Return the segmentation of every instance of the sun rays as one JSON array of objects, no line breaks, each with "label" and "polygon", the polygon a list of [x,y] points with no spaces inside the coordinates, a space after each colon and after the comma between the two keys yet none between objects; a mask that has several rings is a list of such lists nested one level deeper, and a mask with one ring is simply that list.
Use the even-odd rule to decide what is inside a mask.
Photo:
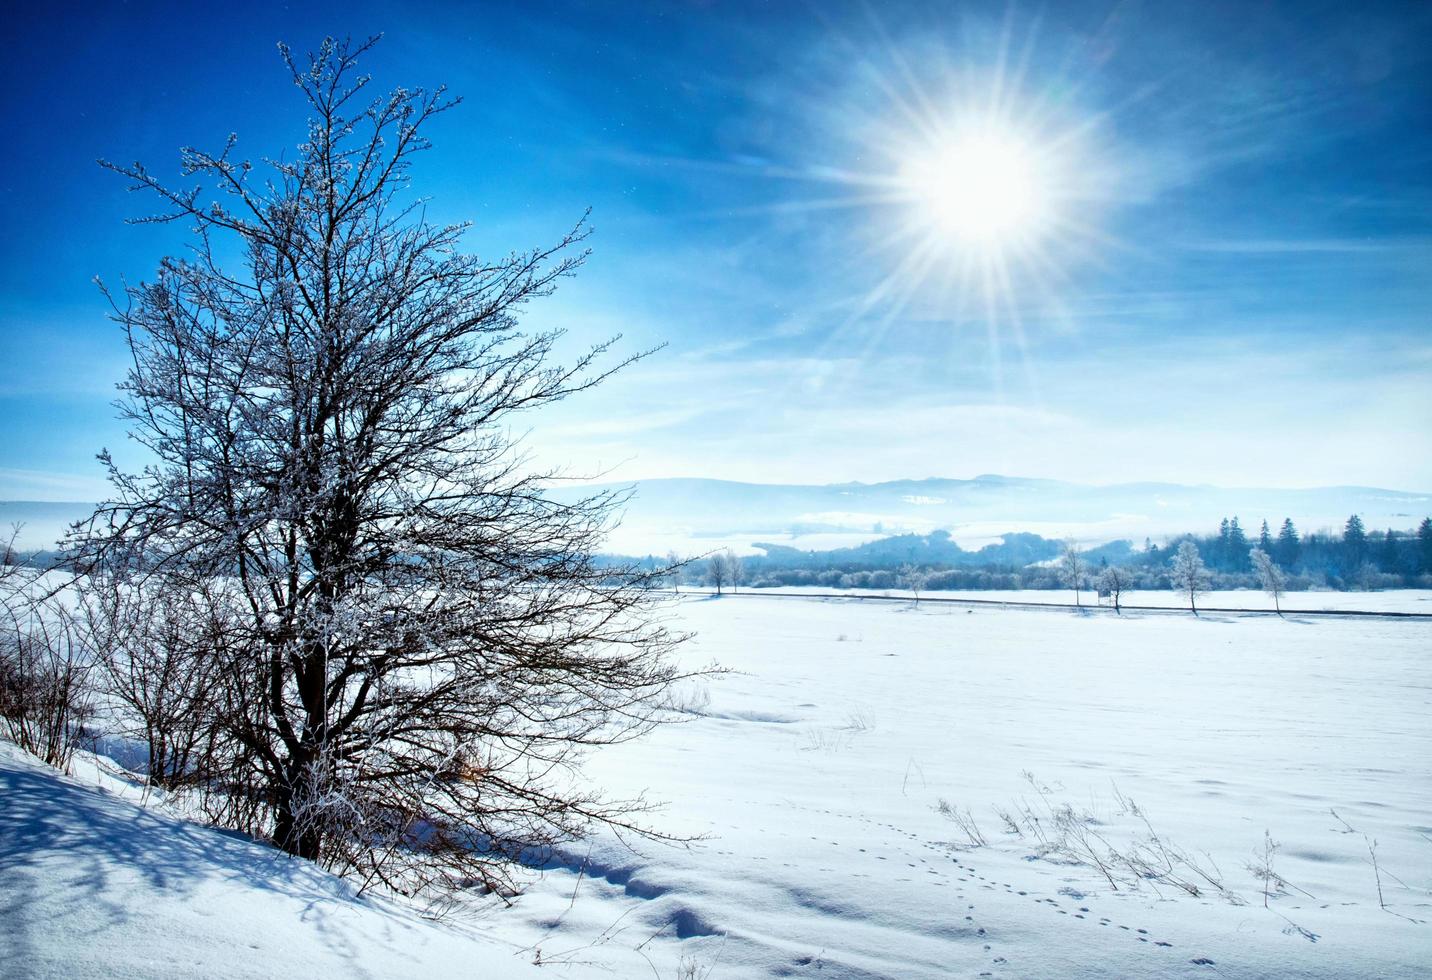
[{"label": "sun rays", "polygon": [[1032,326],[1063,317],[1075,275],[1117,245],[1103,226],[1107,212],[1118,200],[1117,166],[1109,131],[1112,114],[1099,112],[1079,84],[1038,56],[1038,24],[1027,26],[1016,44],[1014,15],[987,35],[945,44],[928,35],[891,39],[875,22],[866,38],[831,37],[848,85],[808,108],[826,130],[825,159],[787,164],[771,177],[791,182],[790,191],[766,207],[774,214],[809,213],[851,274],[842,278],[824,345],[827,354],[861,358],[886,345],[892,330],[915,323],[947,323],[952,345],[973,329],[987,336],[990,384],[1000,390],[1007,361],[1024,362]]}]

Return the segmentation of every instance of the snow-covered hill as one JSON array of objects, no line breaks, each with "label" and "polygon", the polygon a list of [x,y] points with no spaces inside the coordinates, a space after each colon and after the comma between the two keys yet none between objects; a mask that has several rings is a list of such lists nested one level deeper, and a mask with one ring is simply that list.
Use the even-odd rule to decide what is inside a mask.
[{"label": "snow-covered hill", "polygon": [[62,776],[0,739],[0,977],[75,980],[79,978],[312,977],[515,978],[544,975],[516,953],[515,946],[472,934],[453,924],[434,924],[381,899],[356,899],[354,885],[255,842],[145,808],[88,780]]}]

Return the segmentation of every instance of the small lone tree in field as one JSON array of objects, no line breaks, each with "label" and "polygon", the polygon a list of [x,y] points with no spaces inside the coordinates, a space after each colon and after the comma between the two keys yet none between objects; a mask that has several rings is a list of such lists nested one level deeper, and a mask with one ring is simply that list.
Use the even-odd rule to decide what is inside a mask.
[{"label": "small lone tree in field", "polygon": [[1060,576],[1064,583],[1075,591],[1076,606],[1080,605],[1080,591],[1085,575],[1085,564],[1073,540],[1067,540],[1064,545],[1059,562],[1059,570]]},{"label": "small lone tree in field", "polygon": [[665,719],[664,692],[683,675],[666,656],[677,639],[651,615],[660,571],[593,560],[620,498],[605,493],[563,504],[545,493],[551,474],[529,471],[507,433],[520,414],[593,387],[622,365],[600,366],[610,340],[562,365],[553,362],[559,333],[518,331],[517,313],[582,264],[583,223],[548,247],[487,259],[462,252],[465,225],[430,224],[420,199],[405,197],[413,157],[427,148],[426,125],[457,103],[440,88],[373,95],[355,63],[377,40],[356,45],[329,40],[303,65],[281,50],[310,115],[300,147],[257,166],[236,156],[234,136],[218,154],[185,148],[182,171],[199,185],[175,188],[141,166],[106,165],[164,203],[154,221],[179,221],[196,230],[190,259],[164,259],[153,281],[126,288],[113,304],[132,356],[121,413],[154,461],[137,475],[124,472],[104,453],[114,491],[73,542],[83,563],[116,579],[123,596],[155,589],[206,599],[171,607],[119,666],[163,672],[173,636],[186,638],[175,655],[207,660],[201,786],[222,787],[231,826],[268,837],[284,851],[405,890],[470,882],[509,886],[515,855],[608,825],[641,833],[642,801],[608,801],[571,779],[589,747],[635,737]]},{"label": "small lone tree in field", "polygon": [[727,552],[722,551],[711,555],[707,565],[707,578],[709,582],[716,590],[717,595],[722,595],[725,587],[731,583],[731,570]]},{"label": "small lone tree in field", "polygon": [[1259,577],[1263,590],[1271,596],[1275,604],[1275,609],[1281,617],[1280,599],[1285,589],[1286,581],[1285,574],[1268,552],[1260,548],[1253,548],[1249,554],[1255,572]]},{"label": "small lone tree in field", "polygon": [[1116,565],[1106,565],[1100,572],[1097,584],[1100,591],[1108,594],[1117,613],[1121,612],[1121,595],[1128,587],[1128,573]]},{"label": "small lone tree in field", "polygon": [[1207,590],[1211,577],[1203,562],[1196,545],[1192,541],[1184,540],[1170,560],[1171,570],[1170,575],[1176,587],[1187,595],[1191,611],[1197,616],[1196,599],[1199,594]]},{"label": "small lone tree in field", "polygon": [[668,551],[665,561],[674,594],[678,594],[685,565],[679,555],[674,551]]},{"label": "small lone tree in field", "polygon": [[929,572],[911,563],[907,563],[901,566],[897,572],[898,580],[902,586],[913,594],[914,602],[918,604],[921,592],[925,590],[929,577]]}]

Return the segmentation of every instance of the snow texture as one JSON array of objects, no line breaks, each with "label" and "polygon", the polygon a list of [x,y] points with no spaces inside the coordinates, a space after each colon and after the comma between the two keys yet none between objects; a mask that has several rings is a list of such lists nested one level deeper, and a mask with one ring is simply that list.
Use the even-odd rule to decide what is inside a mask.
[{"label": "snow texture", "polygon": [[0,741],[0,977],[18,978],[371,977],[540,977],[512,947],[450,925],[435,925],[387,901],[355,898],[356,886],[264,845],[141,806],[104,787],[123,788],[81,760],[76,768],[89,778],[63,777],[5,741]]},{"label": "snow texture", "polygon": [[[589,772],[617,795],[646,789],[669,802],[661,828],[707,838],[689,848],[597,840],[556,856],[512,907],[473,898],[470,911],[436,926],[268,849],[155,813],[22,760],[13,748],[0,756],[0,974],[22,976],[336,975],[521,977],[540,971],[554,977],[871,978],[1002,977],[1422,977],[1432,968],[1432,714],[1426,709],[1431,624],[1421,620],[1101,613],[838,600],[688,596],[674,610],[675,625],[697,632],[681,655],[693,665],[715,659],[738,672],[684,693],[685,723],[594,755]],[[1125,851],[1152,831],[1214,874],[1226,891],[1205,883],[1197,897],[1159,880],[1108,882],[1097,869],[1006,831],[994,809],[1066,803],[1108,845]],[[972,817],[984,847],[937,809],[941,801]],[[1265,834],[1280,845],[1264,878]]]}]

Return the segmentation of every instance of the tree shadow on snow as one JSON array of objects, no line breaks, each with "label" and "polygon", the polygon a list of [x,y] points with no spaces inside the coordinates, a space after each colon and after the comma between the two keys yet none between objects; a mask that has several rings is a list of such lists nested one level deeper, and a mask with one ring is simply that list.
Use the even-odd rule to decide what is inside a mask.
[{"label": "tree shadow on snow", "polygon": [[[309,911],[333,902],[351,902],[352,887],[309,864],[237,833],[216,830],[148,810],[98,789],[79,785],[36,762],[0,754],[0,876],[5,880],[5,919],[11,926],[11,956],[25,957],[24,948],[44,939],[49,922],[37,909],[73,908],[98,917],[105,926],[115,927],[147,914],[142,894],[144,887],[182,898],[209,881],[235,881],[255,891],[281,894],[306,902]],[[324,928],[321,910],[315,924],[338,955],[349,955],[352,945]]]}]

